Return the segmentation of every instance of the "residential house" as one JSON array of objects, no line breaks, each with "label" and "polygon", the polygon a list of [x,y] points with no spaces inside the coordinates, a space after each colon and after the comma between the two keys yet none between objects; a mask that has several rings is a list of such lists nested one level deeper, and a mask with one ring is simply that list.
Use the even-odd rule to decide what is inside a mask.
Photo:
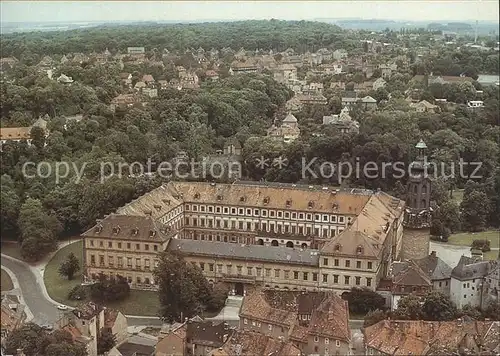
[{"label": "residential house", "polygon": [[72,62],[77,62],[75,63],[81,64],[88,61],[89,59],[90,58],[86,55],[82,53],[74,53],[71,59]]},{"label": "residential house", "polygon": [[0,59],[0,72],[2,73],[12,69],[16,64],[17,66],[18,61],[16,58],[12,57],[6,57]]},{"label": "residential house", "polygon": [[335,50],[332,54],[332,59],[336,60],[337,61],[346,59],[348,56],[348,54],[346,50],[342,49],[337,49],[339,50]]},{"label": "residential house", "polygon": [[282,122],[280,126],[274,124],[269,128],[267,132],[268,136],[275,137],[281,139],[284,143],[289,143],[293,141],[299,137],[300,133],[300,129],[298,128],[298,124],[297,120],[293,114],[289,113]]},{"label": "residential house", "polygon": [[155,348],[155,356],[184,356],[188,348],[187,347],[186,335],[187,331],[187,320],[186,323],[175,325],[166,334],[161,334],[158,338],[158,342]]},{"label": "residential house", "polygon": [[389,79],[397,70],[397,65],[395,64],[382,64],[378,66],[378,68],[381,73],[381,77],[385,79]]},{"label": "residential house", "polygon": [[127,50],[127,54],[130,55],[141,55],[145,54],[145,47],[128,47]]},{"label": "residential house", "polygon": [[231,356],[235,355],[244,356],[266,355],[279,356],[302,356],[302,352],[290,341],[286,342],[283,340],[270,337],[257,332],[242,330],[238,330],[232,335],[224,345],[224,346],[211,352],[208,356]]},{"label": "residential house", "polygon": [[67,76],[63,74],[61,74],[57,79],[58,82],[64,84],[69,84],[73,82],[74,80],[70,77]]},{"label": "residential house", "polygon": [[423,83],[425,86],[436,83],[441,84],[451,84],[455,83],[468,82],[472,83],[474,80],[473,78],[465,76],[433,76],[431,72],[431,75],[427,76],[423,75],[415,75],[411,81],[415,83]]},{"label": "residential house", "polygon": [[233,74],[246,73],[254,73],[258,72],[258,67],[255,61],[249,59],[243,62],[241,61],[236,61],[232,62],[230,68],[229,72],[232,76]]},{"label": "residential house", "polygon": [[72,336],[74,341],[83,343],[86,347],[89,356],[97,356],[97,338],[103,328],[110,328],[118,343],[122,343],[128,337],[127,328],[127,321],[125,317],[121,312],[110,309],[104,308],[92,302],[88,302],[79,306],[73,310],[65,312],[64,314],[56,323],[58,327],[69,332]]},{"label": "residential house", "polygon": [[148,97],[150,98],[154,98],[158,96],[158,89],[150,87],[145,87],[147,88],[143,88],[141,92],[142,92],[143,95]]},{"label": "residential house", "polygon": [[110,106],[111,111],[115,111],[117,107],[118,108],[129,108],[137,104],[141,103],[139,96],[135,94],[121,94],[116,97],[112,99]]},{"label": "residential house", "polygon": [[313,94],[315,95],[307,94],[297,94],[296,96],[302,105],[326,105],[328,102],[326,98],[321,94]]},{"label": "residential house", "polygon": [[353,107],[359,104],[361,108],[368,111],[371,110],[375,110],[377,107],[377,101],[373,98],[370,96],[366,96],[362,98],[352,97],[347,97],[343,96],[341,100],[342,102],[342,106],[345,107],[349,108]]},{"label": "residential house", "polygon": [[480,109],[484,108],[484,102],[481,100],[475,100],[471,101],[468,101],[467,104],[468,108],[474,110],[476,109]]},{"label": "residential house", "polygon": [[310,83],[309,83],[308,87],[305,91],[310,94],[314,95],[315,94],[322,94],[324,88],[324,84],[319,82],[312,82]]},{"label": "residential house", "polygon": [[315,53],[321,56],[324,61],[328,61],[332,60],[333,56],[333,53],[329,50],[326,48],[321,48]]},{"label": "residential house", "polygon": [[351,118],[348,108],[344,108],[339,115],[335,115],[323,116],[323,125],[331,125],[335,127],[339,133],[359,133],[359,123]]},{"label": "residential house", "polygon": [[158,83],[160,87],[160,90],[167,90],[170,86],[169,81],[165,80],[158,80]]},{"label": "residential house", "polygon": [[265,290],[258,289],[244,297],[239,313],[240,323],[239,330],[254,332],[277,339],[281,339],[285,342],[292,342],[305,355],[327,355],[332,354],[347,355],[351,354],[351,334],[348,323],[349,317],[347,302],[342,299],[334,293],[320,292],[309,292],[305,293],[289,291]]},{"label": "residential house", "polygon": [[147,87],[146,83],[142,81],[137,81],[134,87],[134,88],[137,92],[141,93],[143,89]]},{"label": "residential house", "polygon": [[432,251],[428,256],[420,259],[414,260],[417,265],[423,270],[432,281],[433,289],[434,291],[438,291],[444,294],[449,296],[450,292],[451,276],[452,268],[436,255],[436,251]]},{"label": "residential house", "polygon": [[135,340],[133,341],[128,341],[113,347],[105,356],[154,356],[155,351],[155,347],[151,343],[147,343],[144,341]]},{"label": "residential house", "polygon": [[277,67],[273,72],[273,76],[276,81],[283,84],[287,83],[291,81],[297,80],[297,69],[294,65],[290,64],[282,64]]},{"label": "residential house", "polygon": [[429,112],[434,113],[439,112],[439,107],[436,105],[434,105],[425,100],[423,100],[417,103],[410,103],[410,107],[417,111],[418,112]]},{"label": "residential house", "polygon": [[206,78],[211,81],[214,82],[219,80],[219,76],[217,72],[214,70],[207,70],[205,73]]},{"label": "residential house", "polygon": [[48,70],[53,69],[55,69],[56,62],[49,56],[44,56],[41,60],[37,65],[37,67],[40,71],[45,72]]},{"label": "residential house", "polygon": [[384,320],[364,329],[365,355],[450,355],[462,353],[472,355],[492,355],[500,353],[500,321],[467,321],[459,319],[455,321],[425,321],[417,320],[413,321],[401,320]]},{"label": "residential house", "polygon": [[304,105],[297,95],[296,95],[293,97],[285,103],[285,108],[288,112],[293,113],[297,112],[302,110]]},{"label": "residential house", "polygon": [[153,87],[155,83],[155,81],[152,75],[148,74],[146,74],[142,77],[141,81],[145,83],[148,87]]},{"label": "residential house", "polygon": [[128,88],[132,88],[132,74],[130,73],[120,73],[120,78],[122,85]]},{"label": "residential house", "polygon": [[337,62],[335,63],[327,64],[323,64],[319,65],[318,69],[320,70],[325,74],[341,74],[343,69],[343,67],[342,63]]},{"label": "residential house", "polygon": [[8,142],[27,142],[28,145],[31,145],[31,131],[33,127],[38,127],[45,131],[45,137],[48,137],[49,133],[47,129],[47,123],[48,115],[46,115],[45,118],[39,118],[34,122],[32,126],[28,127],[6,128],[4,127],[0,128],[0,144],[2,145]]},{"label": "residential house", "polygon": [[224,146],[223,153],[225,155],[233,155],[240,156],[242,152],[242,148],[240,143],[238,139],[234,138],[231,138],[226,141]]},{"label": "residential house", "polygon": [[387,82],[382,78],[378,78],[372,83],[374,84],[372,86],[373,90],[378,90],[380,88],[384,88],[386,86]]},{"label": "residential house", "polygon": [[211,321],[205,321],[187,320],[186,322],[174,328],[164,336],[160,334],[159,340],[156,346],[155,356],[205,356],[210,355],[212,351],[221,348],[231,336],[233,332],[229,327],[227,323],[221,322],[213,325]]},{"label": "residential house", "polygon": [[428,276],[414,261],[410,260],[411,261],[395,262],[391,265],[391,270],[389,275],[390,279],[388,284],[382,283],[386,288],[378,288],[378,291],[382,291],[388,287],[391,297],[391,310],[397,309],[399,300],[404,297],[411,294],[418,296],[423,296],[432,290],[432,282]]},{"label": "residential house", "polygon": [[9,335],[12,332],[16,330],[22,326],[26,319],[26,315],[24,311],[24,305],[19,303],[17,296],[6,295],[2,295],[1,308],[1,346],[3,347],[5,340]]},{"label": "residential house", "polygon": [[[492,271],[497,270],[500,261],[480,261],[462,255],[456,267],[454,267],[451,273],[450,294],[451,300],[460,308],[469,303],[471,306],[483,308],[489,303],[489,290],[496,287],[498,291],[498,285],[490,285],[488,278]],[[493,278],[492,282],[497,282]]]}]

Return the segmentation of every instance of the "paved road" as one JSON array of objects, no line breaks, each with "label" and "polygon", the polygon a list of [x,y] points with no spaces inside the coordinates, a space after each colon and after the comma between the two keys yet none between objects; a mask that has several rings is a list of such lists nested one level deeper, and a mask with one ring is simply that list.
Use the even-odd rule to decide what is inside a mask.
[{"label": "paved road", "polygon": [[62,316],[61,312],[52,303],[45,299],[35,277],[31,270],[21,263],[2,257],[1,258],[1,265],[5,266],[11,270],[17,277],[24,300],[33,314],[34,317],[33,322],[41,325],[46,324],[53,324]]}]

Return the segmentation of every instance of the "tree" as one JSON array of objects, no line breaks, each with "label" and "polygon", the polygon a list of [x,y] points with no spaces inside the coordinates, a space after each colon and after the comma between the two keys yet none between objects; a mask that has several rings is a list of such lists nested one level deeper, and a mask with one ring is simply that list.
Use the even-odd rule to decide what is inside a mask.
[{"label": "tree", "polygon": [[481,312],[479,308],[473,307],[469,304],[463,306],[461,310],[458,312],[460,316],[460,317],[467,316],[476,320],[482,320],[484,319]]},{"label": "tree", "polygon": [[159,283],[160,313],[161,317],[168,323],[181,320],[185,317],[189,318],[194,316],[206,306],[211,296],[210,286],[199,268],[185,261],[181,254],[164,251],[160,256],[159,264],[155,272],[155,276]]},{"label": "tree", "polygon": [[103,327],[105,328],[102,328],[98,336],[97,345],[97,351],[99,355],[101,355],[107,352],[113,348],[116,344],[116,335],[113,334],[111,328],[107,327]]},{"label": "tree", "polygon": [[130,287],[127,281],[124,277],[118,276],[115,278],[109,278],[103,274],[100,274],[97,282],[90,286],[90,295],[93,301],[101,303],[104,302],[110,302],[123,300],[127,298],[130,294]]},{"label": "tree", "polygon": [[21,234],[22,241],[21,248],[21,253],[23,257],[29,260],[38,260],[47,253],[54,250],[57,246],[57,235],[61,229],[60,223],[55,216],[47,214],[44,210],[40,201],[32,198],[28,198],[21,207],[18,220],[18,224]]},{"label": "tree", "polygon": [[469,190],[465,190],[463,199],[460,205],[462,227],[467,231],[475,232],[482,231],[486,228],[486,224],[490,209],[490,205],[484,202],[489,202],[488,197],[484,191],[473,189]]},{"label": "tree", "polygon": [[74,276],[75,273],[80,270],[80,265],[79,261],[75,255],[71,252],[67,257],[65,261],[63,261],[59,267],[59,274],[68,278],[68,280],[72,280]]},{"label": "tree", "polygon": [[408,295],[403,297],[398,301],[397,308],[393,314],[393,319],[406,320],[418,320],[422,318],[421,304],[422,304],[421,298],[413,294]]},{"label": "tree", "polygon": [[363,327],[366,328],[379,322],[386,319],[388,315],[385,311],[378,309],[377,309],[367,313],[364,319]]},{"label": "tree", "polygon": [[73,341],[72,337],[67,331],[57,330],[52,333],[50,333],[38,325],[31,323],[26,323],[21,327],[9,333],[5,341],[5,353],[15,355],[18,349],[22,349],[26,356],[87,356],[85,345]]},{"label": "tree", "polygon": [[0,190],[1,197],[0,212],[1,212],[0,219],[0,227],[2,235],[3,236],[7,235],[16,231],[17,227],[17,222],[19,211],[21,204],[20,199],[14,188],[12,180],[9,176],[3,174],[2,178],[2,182]]},{"label": "tree", "polygon": [[343,295],[343,299],[347,300],[349,305],[349,309],[351,313],[360,314],[365,314],[371,311],[378,309],[383,309],[385,306],[385,299],[379,294],[367,288],[361,288],[353,287],[350,291]]},{"label": "tree", "polygon": [[442,293],[436,291],[432,291],[425,296],[424,301],[422,307],[422,316],[424,320],[435,321],[450,321],[455,319],[458,312],[455,304],[451,301],[449,297]]}]

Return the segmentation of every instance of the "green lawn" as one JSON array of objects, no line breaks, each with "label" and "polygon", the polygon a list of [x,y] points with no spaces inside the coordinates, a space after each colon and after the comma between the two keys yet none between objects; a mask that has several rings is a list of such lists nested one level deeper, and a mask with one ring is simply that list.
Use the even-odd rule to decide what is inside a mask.
[{"label": "green lawn", "polygon": [[4,254],[20,260],[24,260],[21,256],[21,250],[19,244],[16,242],[6,241],[2,241],[1,246],[1,252]]},{"label": "green lawn", "polygon": [[[67,294],[72,288],[80,284],[82,280],[81,271],[75,275],[74,279],[70,281],[59,275],[58,270],[59,266],[69,253],[73,252],[82,265],[82,255],[83,243],[79,241],[63,248],[57,252],[47,265],[44,274],[44,279],[48,294],[56,301],[71,306],[77,306],[82,301],[67,300]],[[124,301],[108,304],[107,306],[120,310],[123,313],[129,315],[135,315],[156,316],[159,308],[159,301],[157,292],[147,291],[132,290],[129,297]]]},{"label": "green lawn", "polygon": [[485,231],[478,233],[464,233],[454,234],[449,237],[448,242],[449,244],[465,246],[471,246],[473,240],[480,239],[486,239],[490,240],[490,248],[498,248],[499,246],[500,235],[500,231]]},{"label": "green lawn", "polygon": [[13,289],[13,283],[10,277],[5,270],[2,269],[1,272],[1,291],[9,291]]},{"label": "green lawn", "polygon": [[490,251],[483,253],[483,260],[496,260],[498,256],[499,251],[497,250],[494,250]]}]

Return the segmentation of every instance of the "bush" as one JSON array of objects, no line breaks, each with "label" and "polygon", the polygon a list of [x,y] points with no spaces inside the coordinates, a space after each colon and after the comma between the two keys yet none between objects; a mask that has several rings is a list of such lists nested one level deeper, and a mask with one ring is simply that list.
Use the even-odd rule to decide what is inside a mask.
[{"label": "bush", "polygon": [[71,300],[85,300],[87,297],[87,293],[88,291],[86,286],[78,285],[77,285],[69,291],[68,295],[68,299]]},{"label": "bush", "polygon": [[366,288],[359,288],[353,287],[350,292],[344,293],[342,296],[342,298],[348,301],[349,309],[351,313],[358,314],[365,314],[369,312],[377,309],[381,309],[381,310],[385,308],[385,299],[379,294]]},{"label": "bush", "polygon": [[206,306],[207,310],[212,312],[221,310],[224,306],[229,293],[229,286],[225,283],[216,283],[212,288],[211,295],[209,301]]},{"label": "bush", "polygon": [[124,277],[119,276],[116,278],[108,278],[101,274],[99,277],[99,281],[91,285],[90,290],[90,295],[92,299],[97,302],[110,302],[123,300],[127,298],[130,294],[130,287],[127,281]]},{"label": "bush", "polygon": [[472,241],[471,248],[473,249],[477,249],[482,251],[483,252],[487,252],[491,250],[490,245],[490,241],[486,239],[477,239]]}]

